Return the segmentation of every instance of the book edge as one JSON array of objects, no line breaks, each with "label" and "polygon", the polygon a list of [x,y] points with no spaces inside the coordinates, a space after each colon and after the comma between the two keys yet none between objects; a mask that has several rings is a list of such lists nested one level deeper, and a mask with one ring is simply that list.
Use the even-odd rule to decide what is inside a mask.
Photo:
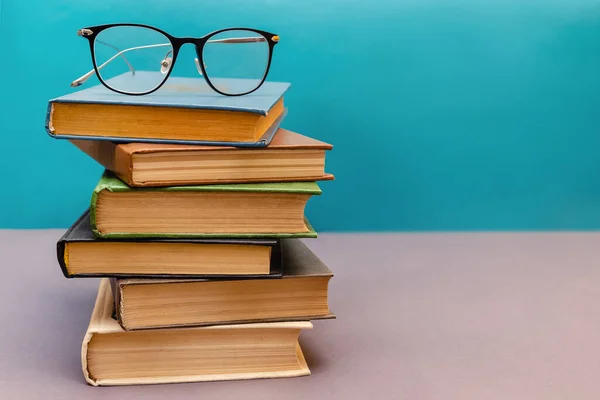
[{"label": "book edge", "polygon": [[227,374],[217,374],[189,375],[173,377],[126,378],[99,380],[91,384],[94,386],[119,386],[128,385],[151,384],[185,383],[198,382],[221,381],[233,380],[266,379],[306,376],[311,374],[299,342],[296,342],[296,354],[298,365],[297,369],[285,371],[258,372]]},{"label": "book edge", "polygon": [[304,221],[308,230],[307,232],[291,233],[263,233],[259,234],[255,233],[239,233],[235,234],[229,233],[214,233],[194,234],[178,233],[166,235],[162,233],[125,233],[121,232],[115,233],[100,233],[97,229],[94,233],[98,232],[99,238],[104,239],[149,239],[158,238],[181,239],[195,239],[228,238],[232,239],[241,238],[291,239],[318,238],[318,234],[307,218],[305,216]]},{"label": "book edge", "polygon": [[[314,144],[294,145],[282,145],[275,147],[269,147],[273,144],[271,143],[262,150],[267,151],[284,151],[305,150],[310,149],[328,151],[333,150],[333,145],[288,129],[279,127],[275,133],[274,138],[279,134],[279,131],[286,131],[292,134],[307,138],[314,142]],[[124,152],[129,155],[138,154],[143,154],[163,152],[169,152],[194,151],[194,148],[190,148],[186,145],[174,145],[180,147],[171,148],[157,147],[152,149],[144,148],[135,148],[140,143],[120,143],[117,146],[123,149]],[[205,148],[195,150],[200,152],[207,151],[226,151],[234,150],[235,146],[201,146]],[[135,147],[132,149],[129,147]]]},{"label": "book edge", "polygon": [[[221,328],[229,326],[242,326],[262,324],[285,323],[300,323],[309,321],[333,319],[337,319],[337,316],[329,310],[329,314],[315,315],[306,315],[295,317],[262,318],[260,321],[256,320],[235,320],[220,322],[192,323],[188,324],[175,324],[163,325],[141,326],[128,326],[122,325],[123,330],[127,332],[131,332],[148,331],[170,329],[196,329]],[[304,329],[312,329],[310,328],[301,328]]]},{"label": "book edge", "polygon": [[188,185],[192,186],[201,185],[230,184],[239,184],[243,183],[247,184],[256,183],[281,183],[300,182],[323,181],[335,180],[335,176],[329,173],[325,173],[321,176],[312,176],[288,178],[283,178],[279,179],[275,178],[257,179],[230,179],[194,181],[189,181],[178,183],[163,181],[150,181],[136,182],[138,181],[127,182],[130,187],[135,188],[156,188],[168,186],[173,186],[177,185],[181,186]]},{"label": "book edge", "polygon": [[297,238],[318,238],[318,233],[309,227],[309,232],[289,233],[206,233],[197,234],[175,233],[166,234],[160,233],[126,233],[122,232],[110,233],[101,233],[96,230],[93,232],[98,238],[105,239],[143,239],[160,238],[179,239],[210,238],[266,238],[280,239]]},{"label": "book edge", "polygon": [[[213,191],[224,192],[247,192],[252,193],[256,192],[269,193],[282,193],[299,194],[318,195],[322,194],[322,190],[316,181],[295,181],[273,182],[259,182],[232,184],[221,183],[211,184],[165,186],[151,187],[145,187],[142,191],[153,192],[209,192]],[[112,192],[121,192],[138,191],[140,190],[129,186],[115,175],[112,171],[105,169],[94,190],[93,194],[98,194],[101,190],[106,189]],[[293,184],[296,183],[302,184],[304,188],[293,188],[285,187],[286,184]],[[271,183],[271,187],[263,187]]]},{"label": "book edge", "polygon": [[[170,144],[182,144],[212,146],[224,146],[242,148],[263,148],[269,145],[280,126],[287,115],[287,108],[285,108],[281,115],[277,118],[265,133],[256,141],[240,142],[241,141],[231,142],[200,140],[166,139],[152,138],[133,138],[117,136],[99,136],[87,135],[65,134],[57,134],[51,126],[52,125],[50,108],[47,115],[46,128],[47,132],[52,138],[70,140],[84,140],[107,141],[119,144],[134,142],[147,143]],[[53,113],[54,108],[52,105],[51,109]]]}]

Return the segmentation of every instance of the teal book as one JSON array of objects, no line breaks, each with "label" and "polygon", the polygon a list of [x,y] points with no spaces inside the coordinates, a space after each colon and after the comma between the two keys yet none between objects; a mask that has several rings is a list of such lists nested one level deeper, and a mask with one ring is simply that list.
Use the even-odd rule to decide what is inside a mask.
[{"label": "teal book", "polygon": [[[141,96],[122,95],[98,85],[49,100],[45,125],[48,134],[53,138],[68,139],[106,140],[118,143],[137,142],[211,145],[243,147],[264,147],[268,145],[287,113],[283,97],[291,84],[284,82],[266,82],[255,92],[242,96],[225,96],[213,91],[203,78],[170,77],[160,89],[153,93]],[[222,84],[234,87],[241,84],[239,79],[225,79]],[[136,79],[151,79],[152,72],[136,72]],[[125,79],[124,75],[112,79]]]},{"label": "teal book", "polygon": [[161,187],[153,188],[131,188],[106,170],[93,192],[90,209],[90,225],[95,236],[101,238],[127,239],[134,238],[315,238],[317,234],[304,215],[305,206],[312,196],[322,194],[316,182],[293,182]]}]

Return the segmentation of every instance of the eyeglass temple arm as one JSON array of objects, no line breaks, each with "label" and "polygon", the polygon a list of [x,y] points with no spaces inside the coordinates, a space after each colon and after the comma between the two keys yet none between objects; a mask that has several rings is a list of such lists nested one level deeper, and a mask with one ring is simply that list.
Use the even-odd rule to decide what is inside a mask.
[{"label": "eyeglass temple arm", "polygon": [[[127,59],[124,53],[120,49],[113,45],[103,41],[97,40],[95,41],[99,43],[112,48],[118,51],[117,56],[121,56],[128,67],[133,74],[135,74],[135,70],[131,64]],[[71,86],[74,87],[81,85],[91,77],[95,71],[92,68],[92,70],[76,80],[71,83]]]},{"label": "eyeglass temple arm", "polygon": [[[171,46],[171,44],[169,43],[162,44],[158,44],[134,47],[122,50],[117,53],[101,65],[97,67],[98,71],[99,71],[119,56],[125,57],[124,54],[130,51],[142,49]],[[242,37],[240,38],[230,38],[213,40],[209,40],[208,43],[244,43],[263,42],[267,40],[262,37]],[[87,81],[95,72],[93,68],[92,70],[73,81],[70,85],[72,87],[76,87],[81,85]],[[135,71],[129,62],[125,59],[125,60],[133,74]],[[114,46],[110,45],[108,46],[115,48]],[[201,72],[201,71],[198,67],[198,71]],[[101,42],[105,45],[107,43]]]},{"label": "eyeglass temple arm", "polygon": [[207,43],[247,43],[260,42],[264,42],[267,40],[263,37],[242,37],[238,38],[228,38],[212,40],[208,40]]},{"label": "eyeglass temple arm", "polygon": [[[120,56],[122,56],[126,53],[130,51],[142,49],[160,47],[171,46],[171,43],[166,43],[162,44],[158,44],[142,46],[134,47],[122,50],[117,53],[102,64],[96,68],[99,71],[115,59]],[[70,85],[72,87],[76,87],[81,85],[87,81],[95,72],[93,68],[92,70],[73,81]],[[133,72],[135,71],[128,61],[127,63],[132,71]]]},{"label": "eyeglass temple arm", "polygon": [[[110,47],[118,52],[122,51],[119,48],[109,43],[103,41],[97,40],[95,42],[99,43],[108,47]],[[121,56],[123,60],[128,66],[133,75],[134,73],[135,75],[135,70],[131,64],[129,62],[125,54],[121,54]]]}]

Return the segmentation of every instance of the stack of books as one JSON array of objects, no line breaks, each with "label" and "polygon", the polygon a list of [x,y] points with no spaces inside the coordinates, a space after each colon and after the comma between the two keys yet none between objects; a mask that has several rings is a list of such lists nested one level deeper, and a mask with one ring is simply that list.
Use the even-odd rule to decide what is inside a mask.
[{"label": "stack of books", "polygon": [[66,278],[101,277],[95,306],[82,346],[83,375],[90,385],[120,385],[302,376],[310,373],[297,339],[303,329],[312,329],[311,320],[335,317],[328,307],[328,284],[333,274],[300,239],[317,237],[303,212],[310,198],[321,193],[316,181],[334,178],[325,172],[325,155],[332,145],[280,128],[287,111],[282,99],[290,84],[267,82],[254,94],[232,98],[212,93],[201,79],[171,78],[162,90],[146,96],[123,96],[98,86],[50,100],[45,128],[52,137],[67,139],[106,168],[91,196],[91,205],[57,243],[58,261]]}]

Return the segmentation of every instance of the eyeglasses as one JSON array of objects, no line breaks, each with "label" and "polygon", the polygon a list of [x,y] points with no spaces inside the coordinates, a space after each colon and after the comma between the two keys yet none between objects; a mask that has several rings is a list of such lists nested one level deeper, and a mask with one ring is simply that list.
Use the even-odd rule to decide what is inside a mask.
[{"label": "eyeglasses", "polygon": [[251,93],[258,89],[266,79],[270,66],[274,47],[279,41],[279,36],[260,30],[244,28],[232,28],[215,31],[199,38],[182,38],[174,37],[159,29],[150,26],[137,24],[110,24],[79,29],[77,34],[89,40],[94,69],[72,82],[71,87],[77,87],[87,81],[95,73],[102,84],[109,89],[118,93],[130,95],[146,95],[159,89],[167,80],[172,70],[182,45],[189,43],[195,46],[197,58],[194,59],[197,70],[211,88],[222,95],[239,96]]}]

